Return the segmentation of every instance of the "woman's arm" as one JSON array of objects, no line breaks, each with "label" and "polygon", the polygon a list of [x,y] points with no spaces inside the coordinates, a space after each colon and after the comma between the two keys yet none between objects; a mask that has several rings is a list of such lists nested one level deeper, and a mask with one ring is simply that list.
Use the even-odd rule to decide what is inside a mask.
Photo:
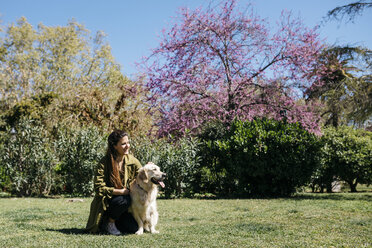
[{"label": "woman's arm", "polygon": [[98,166],[95,177],[94,184],[96,193],[101,196],[109,197],[110,198],[114,195],[126,195],[130,194],[128,189],[124,187],[123,189],[116,189],[112,187],[107,186],[105,178],[105,165],[104,161],[101,161]]},{"label": "woman's arm", "polygon": [[122,189],[114,189],[112,193],[114,195],[127,195],[131,192],[125,187]]},{"label": "woman's arm", "polygon": [[96,194],[101,196],[103,197],[107,197],[111,198],[113,194],[114,188],[115,187],[111,187],[107,186],[105,179],[105,166],[104,161],[101,161],[98,165],[95,175],[94,182],[94,187]]}]

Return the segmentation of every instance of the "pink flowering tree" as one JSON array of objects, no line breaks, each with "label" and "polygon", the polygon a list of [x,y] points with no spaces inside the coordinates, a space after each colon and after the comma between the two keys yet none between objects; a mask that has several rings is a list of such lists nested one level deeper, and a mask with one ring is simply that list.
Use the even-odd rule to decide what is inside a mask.
[{"label": "pink flowering tree", "polygon": [[144,64],[148,77],[147,85],[152,93],[152,100],[161,107],[162,117],[159,126],[160,135],[170,133],[183,133],[186,129],[194,131],[207,122],[216,119],[229,122],[235,119],[250,120],[255,117],[265,117],[277,119],[283,118],[283,109],[287,114],[286,118],[290,122],[300,122],[308,131],[319,133],[319,117],[314,110],[314,106],[305,103],[304,99],[306,90],[317,85],[324,69],[318,65],[317,60],[323,47],[315,28],[313,29],[306,28],[298,18],[292,18],[290,13],[284,12],[277,24],[277,31],[273,33],[266,21],[255,15],[250,7],[241,13],[236,0],[229,0],[213,8],[191,10],[184,8],[180,10],[178,21],[168,30],[163,31],[160,44],[146,60]]}]

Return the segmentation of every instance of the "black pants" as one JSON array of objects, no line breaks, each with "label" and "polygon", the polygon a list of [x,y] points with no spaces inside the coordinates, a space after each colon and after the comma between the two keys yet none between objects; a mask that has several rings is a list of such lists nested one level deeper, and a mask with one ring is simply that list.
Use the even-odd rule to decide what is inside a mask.
[{"label": "black pants", "polygon": [[128,213],[128,209],[131,203],[131,199],[129,195],[123,195],[121,196],[113,196],[110,201],[109,203],[109,207],[106,213],[108,215],[106,216],[115,220],[115,224],[119,231],[123,233],[135,233],[138,229],[138,225],[131,213]]}]

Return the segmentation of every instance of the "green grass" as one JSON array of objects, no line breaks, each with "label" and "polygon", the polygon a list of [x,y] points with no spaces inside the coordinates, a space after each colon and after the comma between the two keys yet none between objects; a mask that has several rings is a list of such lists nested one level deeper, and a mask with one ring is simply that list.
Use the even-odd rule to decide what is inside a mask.
[{"label": "green grass", "polygon": [[175,247],[372,247],[372,192],[353,194],[349,193],[331,194],[303,194],[290,198],[268,199],[220,200],[197,200],[191,199],[169,200],[158,200],[158,207],[160,215],[158,227],[160,234],[154,235],[147,233],[141,236],[131,235],[124,236],[96,235],[85,234],[82,232],[88,217],[91,198],[84,198],[84,202],[68,202],[68,198],[52,199],[28,198],[0,198],[0,241],[1,247]]}]

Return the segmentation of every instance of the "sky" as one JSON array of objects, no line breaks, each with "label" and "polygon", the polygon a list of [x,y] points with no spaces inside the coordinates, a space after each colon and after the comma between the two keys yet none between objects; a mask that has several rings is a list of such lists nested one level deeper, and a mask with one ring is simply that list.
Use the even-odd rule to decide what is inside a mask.
[{"label": "sky", "polygon": [[[23,16],[36,29],[38,24],[42,23],[47,26],[65,26],[72,19],[83,25],[90,31],[93,37],[97,31],[102,31],[107,35],[106,40],[112,47],[112,53],[116,60],[121,65],[123,74],[130,78],[134,77],[139,72],[135,63],[140,61],[142,57],[148,56],[153,48],[157,47],[160,41],[161,30],[168,27],[174,20],[180,7],[187,7],[191,9],[208,5],[209,0],[81,0],[0,0],[0,20],[3,27],[13,23]],[[239,5],[244,6],[251,3],[255,12],[262,18],[266,18],[273,27],[281,14],[282,10],[292,11],[293,15],[299,16],[307,27],[313,27],[322,23],[328,11],[336,7],[350,3],[357,0],[240,0]],[[319,31],[322,39],[330,45],[359,45],[372,48],[372,9],[366,9],[362,16],[358,16],[353,22],[345,22],[329,21],[322,24]]]}]

